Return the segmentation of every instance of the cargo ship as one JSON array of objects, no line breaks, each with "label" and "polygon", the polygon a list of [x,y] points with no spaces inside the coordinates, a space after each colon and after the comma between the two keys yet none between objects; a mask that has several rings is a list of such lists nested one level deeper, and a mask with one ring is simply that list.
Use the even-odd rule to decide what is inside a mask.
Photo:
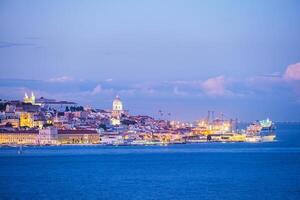
[{"label": "cargo ship", "polygon": [[275,125],[271,120],[267,118],[267,119],[259,121],[254,122],[247,127],[246,130],[246,141],[249,142],[270,142],[274,141],[276,137],[275,132]]}]

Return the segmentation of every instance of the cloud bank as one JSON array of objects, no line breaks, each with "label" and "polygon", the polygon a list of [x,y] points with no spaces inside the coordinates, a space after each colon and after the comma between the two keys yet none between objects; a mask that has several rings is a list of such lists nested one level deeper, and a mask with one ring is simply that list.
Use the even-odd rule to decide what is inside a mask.
[{"label": "cloud bank", "polygon": [[[43,96],[47,98],[55,98],[58,100],[67,100],[74,101],[83,105],[90,105],[99,108],[110,108],[112,99],[119,94],[125,101],[126,107],[139,113],[156,115],[158,109],[165,109],[169,112],[173,112],[173,116],[188,118],[204,115],[208,109],[213,110],[221,110],[228,113],[245,118],[257,119],[270,116],[287,119],[291,119],[299,117],[300,109],[300,86],[299,82],[300,78],[300,63],[287,66],[283,73],[273,73],[266,75],[247,77],[227,77],[224,75],[220,75],[202,80],[177,80],[169,81],[141,82],[106,80],[101,81],[81,80],[77,80],[67,75],[52,78],[48,80],[34,80],[4,79],[0,80],[0,99],[22,99],[25,92],[35,91],[37,97]],[[268,112],[268,116],[264,115]]]},{"label": "cloud bank", "polygon": [[299,63],[293,64],[288,66],[284,74],[284,79],[290,81],[299,81],[300,79],[300,61]]},{"label": "cloud bank", "polygon": [[205,93],[206,94],[210,96],[228,96],[232,94],[233,93],[226,88],[226,84],[228,84],[228,82],[225,78],[224,76],[218,76],[216,77],[210,78],[205,81],[202,83],[202,87]]}]

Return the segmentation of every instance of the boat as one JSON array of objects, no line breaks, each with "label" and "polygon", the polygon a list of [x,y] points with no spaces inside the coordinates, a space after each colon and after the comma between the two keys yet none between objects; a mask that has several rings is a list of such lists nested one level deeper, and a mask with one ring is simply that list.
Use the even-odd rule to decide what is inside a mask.
[{"label": "boat", "polygon": [[246,141],[247,142],[254,143],[261,142],[261,137],[259,136],[247,135],[246,138],[245,142]]},{"label": "boat", "polygon": [[21,144],[18,151],[19,156],[20,155],[23,154],[23,149]]},{"label": "boat", "polygon": [[249,142],[269,142],[274,141],[276,137],[275,132],[275,126],[273,122],[268,118],[267,119],[259,121],[254,122],[249,125],[246,129],[246,141]]},{"label": "boat", "polygon": [[247,136],[248,135],[258,135],[260,132],[262,128],[259,122],[258,121],[251,123],[246,129]]},{"label": "boat", "polygon": [[267,131],[273,131],[275,130],[275,126],[273,122],[268,118],[267,119],[259,121],[261,127],[261,131],[265,132],[265,131],[269,132]]},{"label": "boat", "polygon": [[275,134],[271,134],[271,135],[262,136],[261,139],[262,142],[271,142],[275,140],[276,136]]}]

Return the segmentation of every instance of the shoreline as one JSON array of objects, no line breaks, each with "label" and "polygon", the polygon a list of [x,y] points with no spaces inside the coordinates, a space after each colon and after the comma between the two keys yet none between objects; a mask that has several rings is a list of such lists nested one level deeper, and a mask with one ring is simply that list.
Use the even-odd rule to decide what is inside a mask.
[{"label": "shoreline", "polygon": [[219,141],[201,142],[197,142],[177,143],[171,143],[165,144],[167,143],[161,144],[162,143],[152,144],[154,143],[148,144],[69,144],[49,145],[37,145],[25,144],[19,145],[21,144],[5,145],[0,144],[0,148],[4,148],[9,147],[13,148],[28,147],[54,147],[71,146],[75,147],[86,146],[107,146],[111,147],[124,146],[174,146],[200,144],[251,144],[270,143],[274,143],[278,141],[279,140],[275,140],[274,141],[270,141],[250,142],[225,142]]}]

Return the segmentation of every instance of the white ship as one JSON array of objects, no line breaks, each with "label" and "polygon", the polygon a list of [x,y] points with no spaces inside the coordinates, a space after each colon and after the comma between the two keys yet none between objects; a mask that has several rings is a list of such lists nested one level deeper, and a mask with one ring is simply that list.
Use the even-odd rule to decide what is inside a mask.
[{"label": "white ship", "polygon": [[246,130],[246,141],[249,142],[269,142],[274,141],[276,137],[275,132],[275,126],[273,122],[269,119],[268,118],[265,120],[257,121],[249,125]]},{"label": "white ship", "polygon": [[273,135],[271,135],[261,136],[261,142],[273,142],[275,140],[276,136],[274,133]]}]

